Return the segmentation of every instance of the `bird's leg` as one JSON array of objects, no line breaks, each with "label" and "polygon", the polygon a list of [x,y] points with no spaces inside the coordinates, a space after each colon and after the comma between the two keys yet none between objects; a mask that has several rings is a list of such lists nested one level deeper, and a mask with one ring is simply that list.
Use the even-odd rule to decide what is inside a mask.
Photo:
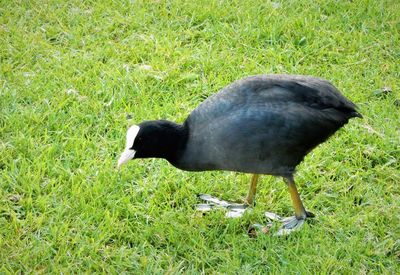
[{"label": "bird's leg", "polygon": [[284,178],[286,183],[288,187],[289,193],[290,193],[295,212],[295,215],[296,219],[300,220],[304,220],[307,216],[307,214],[299,195],[294,180],[292,176],[291,176],[287,178]]},{"label": "bird's leg", "polygon": [[199,204],[196,206],[197,210],[204,211],[208,211],[216,207],[225,208],[229,210],[226,214],[227,217],[239,217],[243,215],[247,207],[253,204],[256,191],[257,182],[259,177],[259,174],[253,174],[250,185],[248,193],[245,199],[244,204],[234,203],[218,199],[209,195],[202,194],[198,197],[206,202],[203,204]]},{"label": "bird's leg", "polygon": [[276,215],[276,216],[271,215],[271,213],[266,214],[266,216],[272,219],[279,220],[283,223],[276,235],[286,235],[291,233],[301,228],[304,223],[305,219],[314,216],[312,213],[306,211],[301,200],[294,181],[293,176],[288,176],[284,178],[284,179],[288,187],[289,192],[291,196],[292,202],[294,207],[295,215],[294,217],[282,218]]},{"label": "bird's leg", "polygon": [[252,205],[253,204],[256,191],[257,183],[259,176],[258,174],[253,174],[250,185],[248,193],[245,199],[245,203],[248,205]]}]

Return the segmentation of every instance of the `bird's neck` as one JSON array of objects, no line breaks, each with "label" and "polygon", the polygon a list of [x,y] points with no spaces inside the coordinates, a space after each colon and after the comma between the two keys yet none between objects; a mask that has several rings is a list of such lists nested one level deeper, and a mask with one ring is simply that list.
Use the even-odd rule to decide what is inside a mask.
[{"label": "bird's neck", "polygon": [[163,131],[162,138],[160,141],[160,145],[159,151],[160,155],[155,157],[167,159],[170,163],[174,164],[178,160],[182,153],[185,149],[188,137],[188,128],[186,124],[179,124],[169,121],[160,121],[161,126]]}]

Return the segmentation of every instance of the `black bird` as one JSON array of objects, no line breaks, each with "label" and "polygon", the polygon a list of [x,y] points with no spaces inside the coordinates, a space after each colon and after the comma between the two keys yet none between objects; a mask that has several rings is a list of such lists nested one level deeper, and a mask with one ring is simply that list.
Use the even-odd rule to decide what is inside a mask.
[{"label": "black bird", "polygon": [[353,117],[362,117],[357,111],[355,105],[341,94],[331,83],[326,80],[309,76],[293,75],[258,75],[245,78],[232,83],[204,101],[191,113],[183,124],[178,124],[164,120],[146,121],[131,127],[127,133],[126,148],[118,162],[118,167],[132,158],[163,158],[179,169],[190,171],[227,170],[254,174],[246,200],[246,204],[252,204],[256,190],[256,186],[259,173],[283,177],[288,187],[294,205],[295,217],[285,219],[281,230],[287,232],[299,228],[307,217],[312,217],[311,213],[306,211],[298,194],[293,177],[296,167],[311,150],[326,140]]}]

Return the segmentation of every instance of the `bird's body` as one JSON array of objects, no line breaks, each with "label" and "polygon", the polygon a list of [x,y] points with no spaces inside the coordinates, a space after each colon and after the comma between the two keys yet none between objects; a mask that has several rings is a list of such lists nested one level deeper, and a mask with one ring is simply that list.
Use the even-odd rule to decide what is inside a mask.
[{"label": "bird's body", "polygon": [[[232,83],[207,99],[194,109],[182,125],[167,121],[147,121],[136,126],[133,137],[128,138],[132,144],[127,144],[125,156],[134,155],[134,158],[158,157],[166,159],[177,168],[190,171],[223,170],[282,176],[294,184],[292,176],[296,167],[311,150],[332,135],[353,117],[361,117],[353,103],[347,99],[328,81],[316,77],[289,75],[259,75],[245,78]],[[302,205],[296,213],[298,219],[298,211],[305,219],[306,213]],[[124,163],[128,157],[121,156],[120,163]]]},{"label": "bird's body", "polygon": [[193,171],[216,170],[227,170],[259,174],[286,175],[293,173],[295,168],[309,151],[326,139],[347,122],[349,118],[359,115],[355,109],[355,105],[341,95],[337,89],[327,81],[313,77],[278,75],[264,75],[249,77],[235,82],[209,98],[199,105],[189,116],[183,126],[188,128],[188,140],[182,155],[171,163],[181,169]]}]

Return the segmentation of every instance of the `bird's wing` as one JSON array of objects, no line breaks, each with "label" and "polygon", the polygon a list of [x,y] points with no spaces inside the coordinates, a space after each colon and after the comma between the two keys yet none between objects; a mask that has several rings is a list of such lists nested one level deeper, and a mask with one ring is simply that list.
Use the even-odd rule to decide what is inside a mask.
[{"label": "bird's wing", "polygon": [[280,75],[258,75],[245,78],[232,83],[204,101],[193,111],[189,118],[195,120],[199,124],[224,116],[231,112],[240,108],[245,108],[249,106],[259,105],[265,108],[282,104],[282,112],[286,111],[284,106],[292,106],[296,104],[313,109],[325,112],[329,116],[333,114],[335,119],[346,121],[352,117],[361,116],[356,110],[356,105],[342,95],[329,81],[318,78],[306,76]]}]

